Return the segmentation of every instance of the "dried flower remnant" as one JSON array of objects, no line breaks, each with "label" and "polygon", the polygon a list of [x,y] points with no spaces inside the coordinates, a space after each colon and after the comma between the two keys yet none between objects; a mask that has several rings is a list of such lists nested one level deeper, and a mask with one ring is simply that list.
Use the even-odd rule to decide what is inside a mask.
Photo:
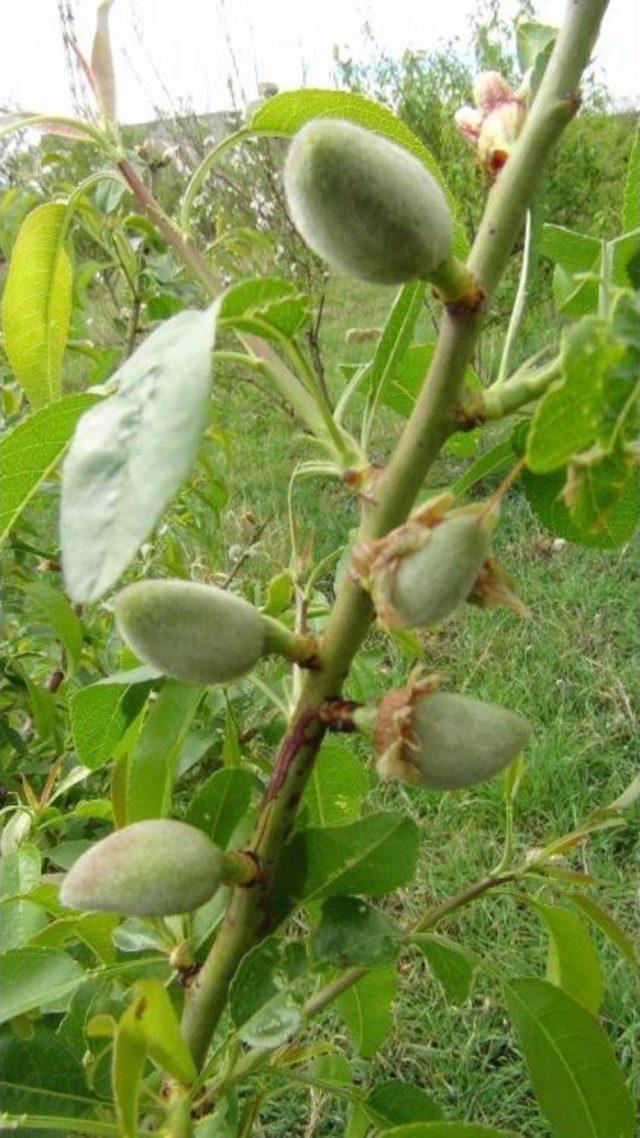
[{"label": "dried flower remnant", "polygon": [[455,121],[459,131],[477,151],[479,162],[489,180],[493,181],[507,161],[523,125],[526,115],[527,93],[524,85],[516,91],[497,71],[481,72],[474,84],[474,95],[475,107],[465,106],[456,111]]}]

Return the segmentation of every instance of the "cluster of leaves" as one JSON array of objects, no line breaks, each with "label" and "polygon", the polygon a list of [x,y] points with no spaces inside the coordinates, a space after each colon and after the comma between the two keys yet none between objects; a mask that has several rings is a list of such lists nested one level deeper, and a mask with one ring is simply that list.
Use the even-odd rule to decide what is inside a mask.
[{"label": "cluster of leaves", "polygon": [[[270,775],[268,751],[284,732],[291,693],[278,670],[224,693],[163,678],[131,657],[112,637],[108,601],[94,608],[124,573],[148,568],[136,558],[199,458],[199,471],[182,497],[190,503],[200,489],[211,526],[219,478],[205,434],[210,415],[212,342],[241,344],[234,360],[272,380],[325,450],[325,463],[309,463],[307,472],[340,473],[354,454],[367,454],[372,425],[382,407],[408,417],[433,352],[433,343],[413,343],[426,286],[412,282],[399,291],[369,362],[345,373],[347,383],[336,407],[328,407],[302,338],[310,322],[311,297],[289,280],[260,277],[228,286],[212,307],[194,307],[204,296],[147,219],[131,211],[119,176],[102,174],[63,201],[38,202],[10,191],[0,218],[11,259],[3,300],[5,348],[13,377],[3,390],[9,429],[1,444],[5,480],[0,535],[10,546],[12,644],[5,665],[8,682],[2,711],[2,750],[13,778],[2,837],[2,1058],[6,1111],[21,1115],[24,1130],[132,1135],[164,1126],[170,1111],[162,1077],[190,1085],[197,1137],[248,1135],[259,1106],[285,1088],[302,1085],[326,1092],[346,1104],[349,1138],[372,1132],[394,1138],[502,1138],[495,1128],[445,1119],[440,1104],[418,1087],[396,1080],[368,1087],[356,1079],[358,1068],[325,1040],[296,1038],[336,984],[334,1007],[359,1058],[372,1057],[388,1034],[399,956],[418,950],[454,1007],[493,972],[470,948],[434,931],[447,903],[408,928],[372,902],[411,882],[419,855],[419,830],[405,813],[369,809],[370,778],[355,745],[326,740],[307,784],[275,885],[272,917],[277,930],[244,955],[231,986],[225,1030],[199,1073],[177,1023],[184,992],[222,923],[229,893],[222,889],[196,913],[156,920],[67,911],[58,903],[60,873],[112,826],[167,816],[183,807],[179,786],[192,789],[183,817],[226,850],[242,848],[257,816],[259,795]],[[625,205],[624,235],[610,243],[546,226],[540,252],[555,262],[555,301],[567,320],[555,383],[497,446],[479,456],[451,488],[459,498],[487,474],[526,455],[525,491],[552,531],[586,543],[622,544],[636,522],[631,476],[640,348],[637,296],[638,216],[636,143]],[[539,918],[548,935],[547,978],[499,978],[542,1110],[558,1138],[632,1138],[634,1112],[609,1039],[597,1020],[605,982],[588,921],[636,968],[635,950],[623,929],[586,891],[590,878],[553,862],[596,831],[621,826],[632,792],[519,865],[508,861],[495,877]],[[275,97],[254,111],[250,131],[288,137],[317,114],[349,118],[402,144],[443,180],[424,142],[386,108],[357,94],[301,91]],[[87,333],[86,288],[99,272],[105,287],[112,271],[130,295],[130,319],[115,357],[105,345],[84,347],[83,385],[94,390],[65,395],[65,353]],[[296,562],[250,599],[293,627],[301,598],[320,627],[328,604],[315,587],[318,568]],[[60,537],[70,603],[58,578],[59,553],[33,499],[58,499],[58,468],[67,451]],[[454,434],[447,445],[457,455],[475,455],[481,435],[476,432]],[[366,699],[367,671],[360,662],[351,675],[346,695]],[[509,825],[520,772],[515,766],[504,781]],[[348,436],[343,420],[355,404],[361,409],[359,439]],[[79,251],[88,239],[103,250],[98,261],[85,263]],[[186,551],[160,568],[188,574]],[[54,583],[34,580],[37,558]],[[258,342],[275,352],[280,367],[255,349]],[[416,646],[410,635],[399,647],[413,660]],[[478,373],[469,368],[468,388],[480,392]]]}]

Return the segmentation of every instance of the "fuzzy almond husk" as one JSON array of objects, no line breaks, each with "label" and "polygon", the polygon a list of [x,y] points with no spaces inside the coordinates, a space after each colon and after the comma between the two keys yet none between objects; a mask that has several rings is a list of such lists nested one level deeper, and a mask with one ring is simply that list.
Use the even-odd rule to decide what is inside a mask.
[{"label": "fuzzy almond husk", "polygon": [[201,830],[182,822],[163,819],[140,821],[115,831],[85,852],[74,864],[64,879],[59,899],[65,907],[77,910],[105,910],[133,916],[164,916],[195,910],[214,894],[224,879],[225,856]]},{"label": "fuzzy almond husk", "polygon": [[265,648],[267,625],[261,614],[243,599],[214,586],[179,580],[149,580],[134,583],[118,593],[115,604],[115,615],[119,633],[140,659],[175,678],[206,684],[227,683],[244,675],[256,665]]},{"label": "fuzzy almond husk", "polygon": [[388,284],[405,282],[414,279],[432,279],[451,257],[453,228],[450,210],[442,190],[424,165],[403,147],[370,130],[337,118],[312,119],[294,136],[285,165],[284,182],[288,207],[294,224],[309,247],[330,264],[357,279]]},{"label": "fuzzy almond husk", "polygon": [[361,543],[355,552],[353,567],[363,586],[369,590],[381,623],[388,628],[424,629],[445,619],[469,596],[489,554],[491,534],[496,522],[498,509],[475,506],[453,511],[442,510],[443,500],[437,499],[410,518],[408,522],[377,542]]},{"label": "fuzzy almond husk", "polygon": [[440,790],[468,787],[489,779],[509,765],[518,755],[531,734],[531,726],[519,713],[463,695],[438,691],[438,676],[430,676],[389,694],[379,705],[374,739],[378,758],[377,769],[382,778],[398,778],[407,783]]}]

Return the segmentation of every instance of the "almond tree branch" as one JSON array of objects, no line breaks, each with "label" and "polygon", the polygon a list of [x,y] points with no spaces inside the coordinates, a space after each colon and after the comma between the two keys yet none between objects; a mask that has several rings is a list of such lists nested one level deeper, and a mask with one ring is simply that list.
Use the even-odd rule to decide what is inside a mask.
[{"label": "almond tree branch", "polygon": [[[236,887],[221,929],[199,974],[187,993],[182,1028],[197,1063],[202,1066],[210,1040],[227,1001],[229,984],[244,953],[268,932],[273,923],[270,894],[274,874],[325,729],[319,714],[325,700],[338,696],[352,661],[372,621],[371,599],[348,578],[337,597],[326,628],[322,652],[322,670],[308,677],[278,755],[270,784],[266,791],[251,846],[263,869],[263,881],[250,889]],[[467,265],[490,299],[505,268],[551,150],[580,103],[576,91],[607,6],[607,0],[570,0],[565,19],[543,80],[516,147],[488,196],[487,206]],[[462,388],[464,372],[476,345],[481,325],[481,314],[458,307],[445,312],[430,371],[411,417],[388,466],[376,486],[376,502],[365,511],[361,536],[379,538],[406,519],[427,473],[447,436],[455,429],[455,406]],[[185,262],[195,268],[193,251],[180,234]]]}]

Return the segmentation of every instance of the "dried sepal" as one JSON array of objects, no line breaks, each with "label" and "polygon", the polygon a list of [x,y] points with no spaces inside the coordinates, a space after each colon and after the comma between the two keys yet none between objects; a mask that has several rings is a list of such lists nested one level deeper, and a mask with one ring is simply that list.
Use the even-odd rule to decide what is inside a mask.
[{"label": "dried sepal", "polygon": [[529,619],[532,613],[512,588],[512,580],[493,557],[488,557],[484,561],[480,572],[466,601],[482,608],[491,606],[500,605],[510,608],[515,614],[524,619]]}]

